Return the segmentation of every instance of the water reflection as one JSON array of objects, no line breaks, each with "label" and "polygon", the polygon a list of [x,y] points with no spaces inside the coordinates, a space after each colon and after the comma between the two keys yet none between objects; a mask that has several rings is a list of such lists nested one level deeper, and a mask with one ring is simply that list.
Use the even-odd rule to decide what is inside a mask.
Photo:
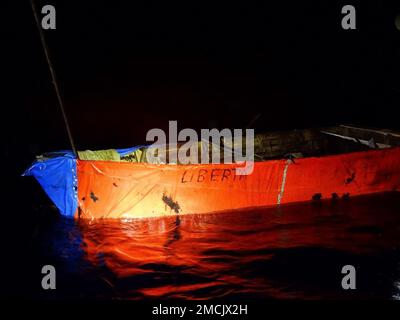
[{"label": "water reflection", "polygon": [[[398,298],[399,264],[400,260],[399,249],[400,231],[399,196],[382,195],[337,203],[309,204],[222,214],[181,216],[128,221],[106,220],[94,222],[80,221],[69,227],[69,238],[59,245],[57,250],[63,252],[64,264],[75,263],[75,267],[69,275],[73,274],[78,284],[85,277],[90,279],[91,291],[81,288],[87,297],[95,297],[139,299],[144,298],[171,298],[202,299],[222,297],[234,299],[287,298],[317,299],[322,298]],[[344,293],[340,286],[342,276],[340,270],[344,264],[353,264],[357,270],[357,291]],[[79,243],[79,248],[71,247],[71,243]]]}]

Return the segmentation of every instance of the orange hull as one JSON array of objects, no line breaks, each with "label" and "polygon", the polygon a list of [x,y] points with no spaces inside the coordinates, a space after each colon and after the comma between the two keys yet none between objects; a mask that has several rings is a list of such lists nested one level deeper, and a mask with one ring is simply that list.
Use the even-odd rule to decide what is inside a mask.
[{"label": "orange hull", "polygon": [[100,218],[142,218],[181,214],[210,213],[246,208],[274,206],[284,204],[336,197],[352,196],[389,191],[398,191],[400,187],[400,148],[391,148],[328,156],[297,159],[293,162],[284,160],[274,160],[255,163],[253,174],[246,176],[235,175],[235,168],[240,166],[236,164],[176,165],[157,165],[142,163],[131,163],[100,161],[89,161],[77,160],[78,194],[78,209],[75,216],[91,219]]}]

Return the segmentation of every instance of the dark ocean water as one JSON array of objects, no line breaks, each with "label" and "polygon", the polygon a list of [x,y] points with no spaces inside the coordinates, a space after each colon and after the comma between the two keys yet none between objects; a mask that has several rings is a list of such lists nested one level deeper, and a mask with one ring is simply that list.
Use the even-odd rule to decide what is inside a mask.
[{"label": "dark ocean water", "polygon": [[[26,274],[25,290],[19,290],[15,295],[51,299],[69,298],[108,299],[201,299],[222,298],[236,300],[279,299],[400,299],[400,195],[387,194],[367,197],[353,198],[346,201],[303,204],[268,209],[209,215],[193,215],[131,221],[103,221],[99,222],[77,221],[59,218],[44,219],[37,227],[32,238],[26,263],[30,265],[30,273]],[[40,268],[46,264],[54,265],[57,272],[57,290],[42,291]],[[356,290],[343,290],[341,286],[342,277],[341,270],[344,265],[353,265],[356,270]]]}]

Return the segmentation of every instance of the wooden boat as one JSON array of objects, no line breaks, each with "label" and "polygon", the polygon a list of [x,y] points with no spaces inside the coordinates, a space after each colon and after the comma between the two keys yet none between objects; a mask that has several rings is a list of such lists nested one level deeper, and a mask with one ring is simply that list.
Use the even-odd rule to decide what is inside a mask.
[{"label": "wooden boat", "polygon": [[[326,128],[300,130],[262,134],[255,137],[255,151],[256,157],[252,174],[240,176],[234,173],[241,164],[201,164],[191,165],[169,164],[151,164],[142,162],[89,160],[75,159],[71,152],[51,153],[37,160],[25,173],[36,178],[64,216],[87,219],[110,218],[119,218],[126,219],[188,214],[203,214],[254,208],[276,206],[293,203],[329,199],[336,201],[355,196],[382,192],[399,191],[400,185],[400,133],[388,130],[380,130],[360,128],[349,126],[338,126]],[[122,158],[137,148],[117,150]]]}]

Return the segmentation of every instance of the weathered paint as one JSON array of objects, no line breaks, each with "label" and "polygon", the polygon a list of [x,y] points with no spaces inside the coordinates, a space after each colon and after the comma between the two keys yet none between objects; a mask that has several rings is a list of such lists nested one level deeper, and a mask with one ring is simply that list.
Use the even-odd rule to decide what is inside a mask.
[{"label": "weathered paint", "polygon": [[241,166],[236,164],[174,165],[156,165],[141,163],[131,163],[77,160],[78,188],[78,200],[81,218],[139,218],[181,214],[212,213],[245,208],[274,206],[289,203],[311,201],[316,194],[320,194],[320,199],[337,198],[389,191],[398,191],[400,187],[400,148],[393,148],[351,153],[331,156],[302,158],[288,164],[287,160],[274,160],[255,163],[253,174],[246,176],[235,175],[235,168]]}]

